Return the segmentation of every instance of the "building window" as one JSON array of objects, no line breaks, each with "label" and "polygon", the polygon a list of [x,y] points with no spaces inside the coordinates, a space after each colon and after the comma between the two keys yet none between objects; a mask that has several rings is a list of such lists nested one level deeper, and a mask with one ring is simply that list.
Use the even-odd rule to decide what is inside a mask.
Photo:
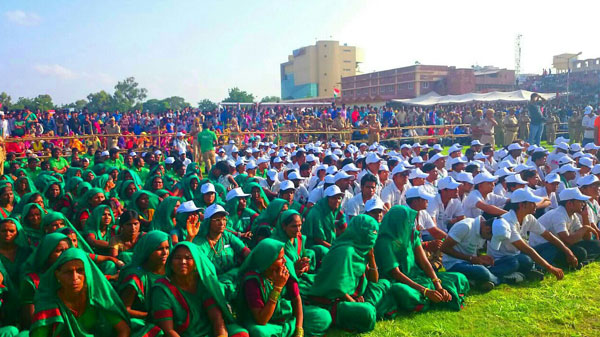
[{"label": "building window", "polygon": [[325,53],[324,58],[327,58],[327,55]]},{"label": "building window", "polygon": [[422,88],[429,88],[429,83],[427,82],[422,82]]},{"label": "building window", "polygon": [[327,92],[327,89],[324,89],[324,92]]},{"label": "building window", "polygon": [[342,62],[347,63],[351,63],[351,61],[349,60],[345,60]]},{"label": "building window", "polygon": [[351,52],[351,50],[349,49],[343,49],[344,52]]},{"label": "building window", "polygon": [[327,47],[327,44],[324,44],[324,47]]},{"label": "building window", "polygon": [[408,89],[413,89],[413,83],[408,83]]},{"label": "building window", "polygon": [[324,73],[324,76],[327,76],[327,73]]}]

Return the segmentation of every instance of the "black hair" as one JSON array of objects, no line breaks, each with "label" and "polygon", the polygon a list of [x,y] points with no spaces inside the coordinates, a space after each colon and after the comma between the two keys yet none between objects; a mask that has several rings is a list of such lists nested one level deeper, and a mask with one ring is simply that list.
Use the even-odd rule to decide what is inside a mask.
[{"label": "black hair", "polygon": [[487,146],[487,145],[482,148],[482,153],[484,153],[484,154],[490,151],[493,151],[493,148],[491,146]]},{"label": "black hair", "polygon": [[436,154],[438,153],[438,151],[434,149],[433,149],[428,152],[428,156],[431,158],[432,157]]},{"label": "black hair", "polygon": [[522,171],[521,174],[522,179],[525,180],[529,179],[533,177],[537,174],[537,172],[533,170],[524,170],[526,171]]},{"label": "black hair", "polygon": [[465,167],[465,172],[472,173],[479,169],[479,166],[475,164],[470,164]]},{"label": "black hair", "polygon": [[310,169],[310,165],[309,164],[305,162],[306,163],[304,163],[299,167],[300,171],[308,170]]},{"label": "black hair", "polygon": [[412,198],[406,198],[406,205],[408,205],[410,207],[412,204],[414,202],[422,198],[417,197],[414,197]]},{"label": "black hair", "polygon": [[376,178],[373,174],[367,173],[362,178],[360,183],[362,187],[366,185],[366,183],[371,182],[375,182],[377,185],[377,176]]},{"label": "black hair", "polygon": [[531,157],[532,161],[535,162],[540,159],[546,156],[546,153],[541,151],[537,152],[534,152]]},{"label": "black hair", "polygon": [[423,165],[422,170],[424,173],[428,173],[432,170],[436,168],[434,164],[432,163],[427,163]]},{"label": "black hair", "polygon": [[512,192],[513,189],[518,185],[522,185],[524,184],[514,183],[511,182],[506,184],[506,187],[508,191]]},{"label": "black hair", "polygon": [[132,220],[140,218],[139,217],[139,215],[137,211],[133,210],[125,210],[121,215],[119,221],[119,225],[122,226],[128,222]]},{"label": "black hair", "polygon": [[323,164],[326,164],[330,166],[334,163],[333,159],[331,155],[327,155],[329,156],[325,156],[323,160]]},{"label": "black hair", "polygon": [[485,212],[480,215],[484,218],[485,222],[486,225],[491,226],[493,222],[497,217],[498,216]]},{"label": "black hair", "polygon": [[473,148],[471,147],[466,150],[465,151],[465,156],[468,157],[475,154],[475,150],[471,149]]},{"label": "black hair", "polygon": [[342,167],[349,164],[353,163],[355,162],[351,159],[353,158],[346,158],[340,163],[341,167]]}]

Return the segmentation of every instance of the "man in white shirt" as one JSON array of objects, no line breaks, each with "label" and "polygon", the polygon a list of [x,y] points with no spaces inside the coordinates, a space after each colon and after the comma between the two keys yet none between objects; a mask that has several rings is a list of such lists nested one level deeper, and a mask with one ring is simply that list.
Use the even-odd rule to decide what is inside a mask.
[{"label": "man in white shirt", "polygon": [[438,183],[438,187],[439,191],[431,202],[428,203],[427,211],[435,222],[439,230],[443,230],[446,234],[451,226],[465,218],[464,213],[462,208],[462,204],[458,198],[458,187],[461,185],[451,177],[442,178]]},{"label": "man in white shirt", "polygon": [[404,195],[406,190],[409,186],[408,177],[410,173],[410,169],[406,168],[401,162],[392,170],[392,182],[382,190],[381,194],[381,198],[385,205],[387,209],[390,209],[392,206],[405,204],[405,200]]},{"label": "man in white shirt", "polygon": [[412,209],[418,212],[416,220],[416,229],[420,231],[423,241],[440,241],[439,243],[441,246],[441,240],[445,238],[447,234],[438,228],[427,209],[429,204],[435,197],[435,195],[427,194],[422,187],[411,187],[406,192],[406,204]]},{"label": "man in white shirt", "polygon": [[377,189],[376,191],[378,195],[383,187],[382,184],[379,180],[378,176],[379,170],[381,163],[381,158],[378,157],[376,153],[369,153],[366,158],[365,162],[367,167],[361,171],[358,175],[357,179],[362,182],[362,177],[368,173],[369,173],[375,176],[377,180]]},{"label": "man in white shirt", "polygon": [[561,181],[558,186],[557,193],[559,194],[566,188],[570,188],[572,187],[571,183],[575,180],[577,172],[580,170],[571,164],[566,164],[557,169],[560,176]]},{"label": "man in white shirt", "polygon": [[439,153],[431,157],[428,161],[428,163],[433,163],[438,171],[438,178],[440,179],[445,177],[448,176],[448,172],[445,167],[446,165],[446,158],[448,157],[443,155]]},{"label": "man in white shirt", "polygon": [[288,180],[292,181],[297,189],[295,193],[295,201],[299,202],[301,204],[306,204],[308,200],[309,196],[309,194],[305,186],[301,184],[303,182],[304,178],[300,176],[301,175],[295,170],[288,174]]},{"label": "man in white shirt", "polygon": [[[591,225],[583,226],[577,215],[582,213],[585,203],[590,198],[580,193],[576,188],[564,190],[560,195],[560,205],[555,209],[548,212],[537,220],[547,230],[560,239],[573,253],[579,262],[583,262],[587,260],[594,260],[600,256],[600,241],[590,239],[595,232]],[[564,253],[551,243],[541,236],[535,233],[531,233],[529,240],[529,244],[546,260],[556,266],[564,267],[568,266]]]},{"label": "man in white shirt", "polygon": [[551,173],[546,176],[544,180],[543,186],[536,189],[533,193],[537,196],[544,198],[548,198],[550,201],[550,206],[541,210],[538,210],[538,214],[537,212],[536,215],[543,214],[549,211],[558,207],[558,201],[556,195],[556,191],[560,182],[560,178],[557,173]]},{"label": "man in white shirt", "polygon": [[377,177],[371,174],[367,174],[362,177],[361,182],[361,192],[352,198],[346,203],[346,207],[344,208],[344,212],[349,221],[353,217],[364,213],[364,206],[365,202],[372,198],[376,194],[377,182]]},{"label": "man in white shirt", "polygon": [[582,125],[584,129],[584,133],[582,143],[584,146],[589,143],[594,141],[594,137],[595,133],[594,128],[594,123],[597,116],[593,112],[593,108],[588,105],[584,111],[584,116],[582,119]]},{"label": "man in white shirt", "polygon": [[494,184],[497,179],[497,177],[483,171],[473,178],[473,182],[474,188],[465,199],[463,202],[464,215],[468,218],[474,218],[481,215],[484,212],[497,216],[503,215],[506,211],[502,209],[507,200],[507,198],[499,196],[493,193]]}]

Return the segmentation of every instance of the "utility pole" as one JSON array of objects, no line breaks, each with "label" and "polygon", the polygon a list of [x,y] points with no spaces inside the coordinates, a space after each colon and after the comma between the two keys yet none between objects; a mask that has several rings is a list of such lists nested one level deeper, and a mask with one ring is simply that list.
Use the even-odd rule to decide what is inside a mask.
[{"label": "utility pole", "polygon": [[515,42],[515,75],[517,83],[519,82],[518,78],[521,72],[521,44],[522,34],[517,34]]}]

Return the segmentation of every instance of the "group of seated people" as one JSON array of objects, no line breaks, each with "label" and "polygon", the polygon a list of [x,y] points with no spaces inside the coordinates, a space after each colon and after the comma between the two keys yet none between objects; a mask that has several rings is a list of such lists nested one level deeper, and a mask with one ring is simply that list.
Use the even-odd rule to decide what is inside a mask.
[{"label": "group of seated people", "polygon": [[122,153],[117,149],[62,157],[60,148],[53,149],[51,158],[41,162],[35,155],[7,162],[0,180],[0,336],[324,336],[332,327],[359,333],[373,330],[377,321],[435,307],[460,311],[470,290],[489,291],[501,284],[514,284],[528,280],[543,280],[545,270],[561,280],[565,269],[577,270],[600,257],[599,222],[600,164],[596,164],[599,146],[570,144],[559,138],[553,152],[517,141],[498,151],[475,140],[467,150],[454,144],[445,156],[440,145],[406,144],[391,149],[377,143],[356,145],[333,142],[279,146],[253,137],[240,151],[235,143],[220,147],[216,164],[204,172],[195,161],[159,151]]}]

